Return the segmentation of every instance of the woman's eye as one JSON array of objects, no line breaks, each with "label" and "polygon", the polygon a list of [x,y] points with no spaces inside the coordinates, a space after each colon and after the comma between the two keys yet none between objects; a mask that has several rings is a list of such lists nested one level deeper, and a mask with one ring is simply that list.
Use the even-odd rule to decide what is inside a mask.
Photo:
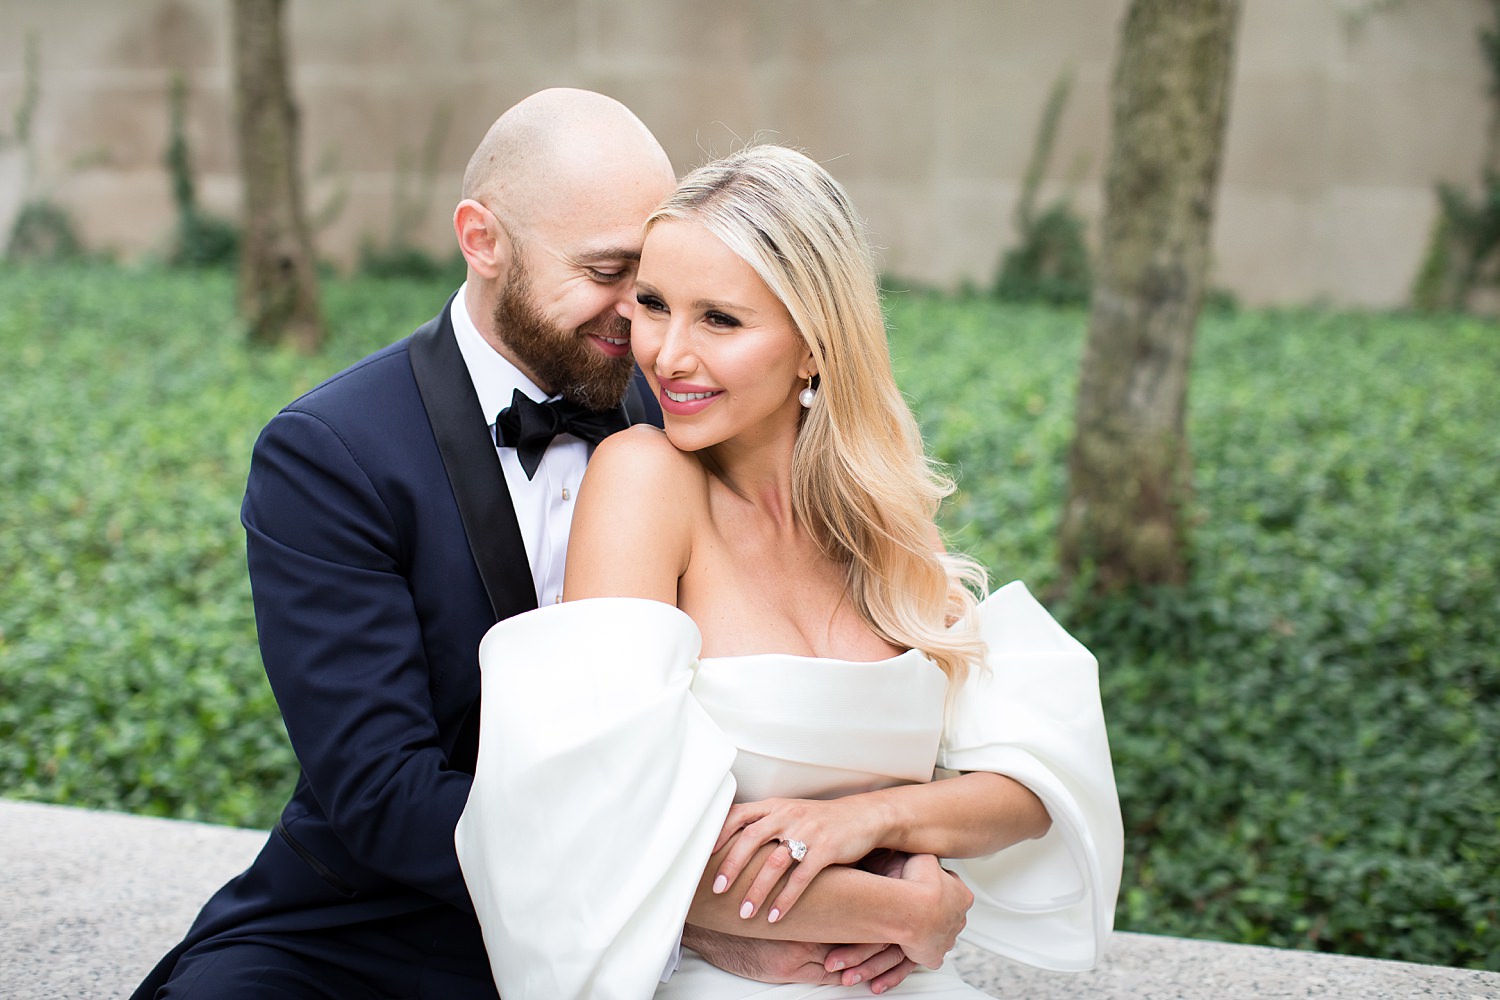
[{"label": "woman's eye", "polygon": [[705,321],[712,326],[727,328],[736,327],[740,325],[739,321],[733,317],[721,312],[711,311],[705,315]]},{"label": "woman's eye", "polygon": [[648,311],[655,312],[665,311],[665,305],[659,297],[646,293],[638,293],[636,297],[637,303]]}]

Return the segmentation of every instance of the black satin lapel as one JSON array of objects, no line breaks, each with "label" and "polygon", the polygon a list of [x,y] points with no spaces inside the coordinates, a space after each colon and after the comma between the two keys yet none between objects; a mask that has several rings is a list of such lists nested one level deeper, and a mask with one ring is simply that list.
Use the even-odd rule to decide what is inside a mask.
[{"label": "black satin lapel", "polygon": [[488,429],[489,419],[482,412],[449,319],[449,306],[439,316],[412,334],[408,356],[457,503],[471,552],[498,621],[538,606],[515,510]]},{"label": "black satin lapel", "polygon": [[649,384],[641,370],[636,368],[623,403],[629,422],[633,425],[639,423],[648,423],[657,427],[663,427],[663,417],[659,403],[651,391]]}]

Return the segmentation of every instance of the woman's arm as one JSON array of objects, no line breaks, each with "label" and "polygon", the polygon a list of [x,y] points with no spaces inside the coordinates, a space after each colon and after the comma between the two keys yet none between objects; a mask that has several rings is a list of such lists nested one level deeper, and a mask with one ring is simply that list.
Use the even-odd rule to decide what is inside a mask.
[{"label": "woman's arm", "polygon": [[[783,920],[814,879],[830,865],[851,864],[880,848],[953,858],[982,856],[1047,833],[1051,819],[1039,798],[1019,782],[999,774],[974,772],[924,784],[899,786],[827,800],[771,799],[732,806],[716,849],[723,858],[712,887],[718,893],[731,894],[746,917],[759,913],[776,887],[781,886],[765,915],[771,924]],[[794,862],[788,849],[766,850],[770,845],[795,839],[807,845],[802,861]],[[747,879],[751,875],[743,894],[729,890]]]},{"label": "woman's arm", "polygon": [[[774,922],[750,919],[734,903],[747,885],[731,884],[735,892],[714,893],[710,875],[722,859],[722,851],[710,858],[688,914],[690,924],[741,936],[785,940],[831,940],[853,943],[894,943],[917,964],[937,968],[963,928],[973,895],[959,879],[943,869],[932,855],[918,855],[905,858],[896,877],[889,877],[838,864],[822,870],[809,888],[798,911]],[[779,845],[765,845],[754,855],[760,861],[777,849]]]}]

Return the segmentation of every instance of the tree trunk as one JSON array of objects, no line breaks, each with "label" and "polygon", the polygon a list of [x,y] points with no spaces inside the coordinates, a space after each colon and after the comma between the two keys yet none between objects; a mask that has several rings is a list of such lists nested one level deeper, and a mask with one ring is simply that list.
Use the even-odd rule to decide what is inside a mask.
[{"label": "tree trunk", "polygon": [[288,81],[283,32],[283,0],[233,0],[233,35],[240,167],[244,192],[243,239],[240,268],[240,308],[253,342],[288,344],[309,353],[323,343],[315,261],[301,196],[297,120]]},{"label": "tree trunk", "polygon": [[1092,569],[1097,589],[1114,590],[1131,584],[1180,583],[1188,575],[1184,513],[1191,494],[1190,458],[1185,429],[1186,392],[1195,325],[1203,294],[1212,219],[1225,128],[1240,0],[1132,0],[1124,20],[1112,90],[1113,118],[1099,261],[1092,295],[1089,333],[1081,367],[1074,439],[1069,458],[1069,483],[1060,536],[1060,558],[1065,578]]}]

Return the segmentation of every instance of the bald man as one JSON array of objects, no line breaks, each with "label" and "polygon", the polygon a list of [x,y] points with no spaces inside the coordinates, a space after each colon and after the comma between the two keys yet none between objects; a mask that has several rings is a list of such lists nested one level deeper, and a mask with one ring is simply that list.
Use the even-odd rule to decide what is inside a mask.
[{"label": "bald man", "polygon": [[[379,997],[492,998],[497,996],[452,839],[471,784],[477,736],[478,642],[493,622],[559,599],[573,497],[596,439],[631,421],[660,419],[660,410],[635,390],[628,326],[643,220],[675,184],[669,160],[647,128],[622,105],[602,95],[560,88],[531,96],[498,118],[470,159],[453,223],[467,278],[438,316],[412,334],[341,372],[285,408],[263,431],[254,449],[242,514],[262,657],[302,771],[291,798],[255,863],[211,898],[184,939],[134,993],[135,998]],[[889,950],[749,942],[689,930],[689,943],[716,964],[765,980],[839,982],[825,967],[865,968],[866,980],[901,960]]]},{"label": "bald man", "polygon": [[[647,128],[622,105],[599,94],[551,89],[523,101],[496,120],[471,159],[453,221],[468,279],[438,316],[411,335],[331,378],[274,417],[255,446],[242,513],[262,657],[302,770],[292,796],[255,864],[211,898],[185,939],[137,990],[136,997],[495,997],[495,992],[452,841],[471,784],[479,692],[477,643],[493,621],[558,599],[573,496],[595,437],[650,414],[632,389],[628,322],[643,219],[675,184],[669,160]],[[562,431],[551,441],[535,439],[538,412]],[[517,415],[524,404],[558,400],[560,408]]]}]

